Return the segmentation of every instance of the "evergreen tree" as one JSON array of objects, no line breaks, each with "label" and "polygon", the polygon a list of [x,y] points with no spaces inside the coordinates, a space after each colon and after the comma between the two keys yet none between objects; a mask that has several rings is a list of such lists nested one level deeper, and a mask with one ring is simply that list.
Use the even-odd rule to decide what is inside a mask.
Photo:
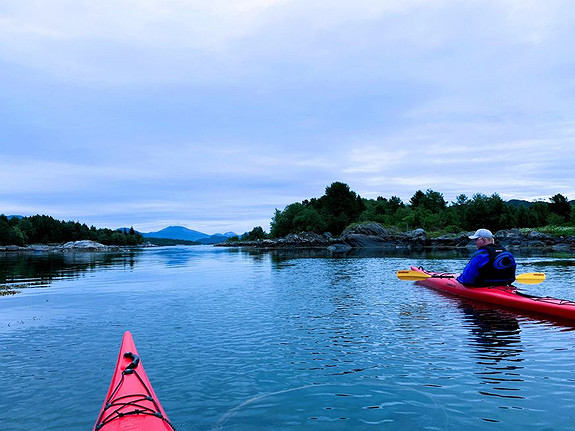
[{"label": "evergreen tree", "polygon": [[48,244],[53,243],[64,243],[69,241],[84,240],[91,240],[110,245],[135,245],[143,242],[143,237],[138,233],[131,229],[129,234],[126,232],[118,232],[108,229],[97,229],[93,226],[89,229],[87,225],[71,221],[60,221],[46,215],[35,215],[30,217],[16,218],[16,217],[9,219],[4,215],[0,215],[0,244],[5,245],[13,244],[16,245],[24,245],[34,243]]},{"label": "evergreen tree", "polygon": [[357,221],[361,212],[365,210],[365,206],[362,200],[355,192],[351,191],[347,184],[340,182],[335,182],[326,188],[325,195],[319,200],[320,208],[320,213],[326,225],[326,230],[334,235],[338,235],[351,223]]},{"label": "evergreen tree", "polygon": [[251,241],[263,239],[267,238],[267,235],[261,226],[257,226],[252,229],[249,233],[245,233],[239,238],[243,241]]},{"label": "evergreen tree", "polygon": [[456,232],[463,230],[472,231],[482,226],[493,231],[518,227],[536,228],[550,224],[575,224],[575,209],[563,195],[558,194],[550,198],[551,203],[537,202],[521,205],[506,203],[496,192],[490,196],[479,193],[473,195],[471,199],[464,194],[458,195],[455,201],[448,205],[441,193],[428,188],[425,192],[417,190],[406,206],[396,195],[388,199],[380,196],[375,199],[363,199],[344,183],[334,181],[326,190],[325,194],[319,199],[314,198],[289,205],[282,211],[277,210],[272,218],[270,236],[277,237],[306,230],[311,230],[318,233],[328,231],[337,236],[351,223],[374,221],[386,226],[404,230],[422,227],[426,230]]},{"label": "evergreen tree", "polygon": [[568,221],[570,219],[571,211],[571,206],[567,198],[561,194],[557,194],[550,198],[551,202],[549,205],[549,211],[561,217],[564,221]]}]

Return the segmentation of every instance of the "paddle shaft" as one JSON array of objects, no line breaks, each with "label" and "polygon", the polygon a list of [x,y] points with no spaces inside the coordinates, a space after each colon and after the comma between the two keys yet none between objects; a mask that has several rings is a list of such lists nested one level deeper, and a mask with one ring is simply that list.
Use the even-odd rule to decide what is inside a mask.
[{"label": "paddle shaft", "polygon": [[[433,275],[413,270],[400,270],[396,272],[397,277],[401,280],[410,281],[414,281],[421,280],[429,278],[453,278],[456,276],[453,274],[441,274]],[[544,273],[524,273],[516,276],[516,281],[523,284],[538,284],[545,280],[546,277]]]}]

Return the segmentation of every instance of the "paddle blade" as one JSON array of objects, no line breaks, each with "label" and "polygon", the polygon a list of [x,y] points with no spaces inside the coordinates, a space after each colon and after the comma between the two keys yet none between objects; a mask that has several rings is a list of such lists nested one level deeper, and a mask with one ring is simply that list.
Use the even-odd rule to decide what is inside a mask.
[{"label": "paddle blade", "polygon": [[426,279],[431,277],[431,275],[417,271],[411,270],[397,270],[396,275],[400,280],[413,281]]},{"label": "paddle blade", "polygon": [[538,284],[542,282],[546,279],[546,275],[543,273],[524,273],[516,276],[516,281],[523,284]]}]

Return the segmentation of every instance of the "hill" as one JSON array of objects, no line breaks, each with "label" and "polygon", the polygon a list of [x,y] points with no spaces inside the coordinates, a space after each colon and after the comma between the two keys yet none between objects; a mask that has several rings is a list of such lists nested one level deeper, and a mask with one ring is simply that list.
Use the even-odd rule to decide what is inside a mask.
[{"label": "hill", "polygon": [[229,238],[238,235],[233,232],[227,232],[223,234],[217,233],[213,235],[209,235],[198,231],[193,230],[180,226],[171,226],[156,232],[142,233],[143,237],[149,239],[164,239],[168,240],[191,241],[197,244],[215,244],[224,242]]},{"label": "hill", "polygon": [[145,239],[150,243],[159,246],[164,246],[187,245],[200,245],[202,244],[196,241],[192,241],[177,239],[159,238],[149,237]]},{"label": "hill", "polygon": [[534,203],[524,200],[513,199],[506,202],[513,207],[518,207],[522,206],[529,207]]},{"label": "hill", "polygon": [[161,238],[182,240],[193,241],[197,241],[204,238],[209,238],[210,235],[197,231],[193,230],[180,226],[170,226],[168,227],[156,232],[142,233],[145,238]]},{"label": "hill", "polygon": [[217,233],[207,238],[202,238],[197,241],[203,244],[214,244],[221,243],[226,241],[231,237],[236,236],[238,235],[232,232],[228,232],[224,234],[221,234]]}]

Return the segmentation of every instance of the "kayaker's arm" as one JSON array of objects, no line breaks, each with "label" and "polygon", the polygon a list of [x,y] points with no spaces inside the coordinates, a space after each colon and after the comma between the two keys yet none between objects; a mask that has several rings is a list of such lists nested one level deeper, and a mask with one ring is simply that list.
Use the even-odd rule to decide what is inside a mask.
[{"label": "kayaker's arm", "polygon": [[457,281],[465,285],[473,285],[477,280],[479,276],[479,268],[480,268],[489,262],[489,253],[483,250],[478,250],[472,257],[467,265],[462,272],[457,278]]}]

